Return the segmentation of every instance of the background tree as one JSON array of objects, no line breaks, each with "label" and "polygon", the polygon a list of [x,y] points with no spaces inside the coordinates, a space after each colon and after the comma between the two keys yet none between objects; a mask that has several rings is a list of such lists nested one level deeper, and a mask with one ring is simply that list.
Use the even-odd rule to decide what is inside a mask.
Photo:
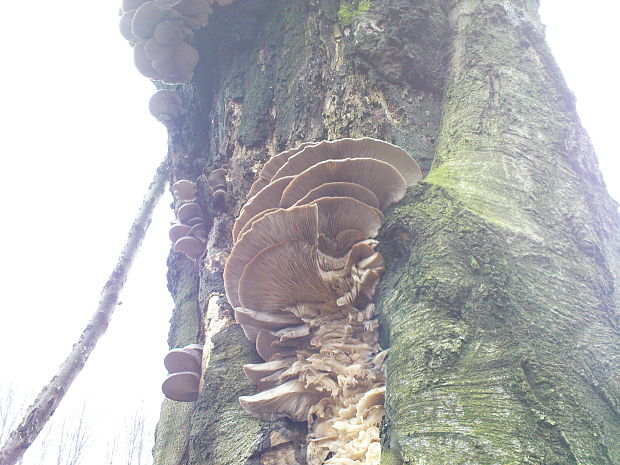
[{"label": "background tree", "polygon": [[[201,202],[213,220],[207,255],[198,268],[179,255],[170,258],[169,286],[176,303],[169,341],[171,348],[200,340],[212,341],[202,394],[194,406],[164,402],[157,437],[155,464],[303,463],[303,426],[284,421],[266,422],[247,417],[239,408],[236,397],[254,392],[240,367],[258,358],[234,322],[223,296],[221,274],[222,255],[230,246],[230,227],[259,165],[273,154],[304,141],[366,135],[388,140],[409,150],[427,173],[425,180],[387,214],[381,240],[387,266],[376,299],[381,316],[384,347],[389,347],[387,407],[382,436],[384,463],[503,463],[611,464],[620,462],[620,345],[617,298],[619,212],[605,190],[590,143],[576,116],[573,98],[549,52],[534,0],[375,0],[368,9],[331,0],[301,2],[248,0],[218,10],[194,41],[202,56],[191,83],[180,88],[189,114],[169,130],[174,179],[199,179]],[[220,166],[228,168],[230,201],[226,213],[212,208],[203,175]]]}]

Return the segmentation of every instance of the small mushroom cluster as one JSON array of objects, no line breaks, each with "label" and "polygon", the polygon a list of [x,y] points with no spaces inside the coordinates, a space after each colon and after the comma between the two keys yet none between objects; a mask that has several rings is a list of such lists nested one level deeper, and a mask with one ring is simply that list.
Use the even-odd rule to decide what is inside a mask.
[{"label": "small mushroom cluster", "polygon": [[161,89],[154,93],[149,102],[149,111],[157,120],[164,124],[179,116],[183,115],[186,111],[183,105],[182,97],[176,92],[171,90]]},{"label": "small mushroom cluster", "polygon": [[195,31],[207,25],[209,17],[213,11],[213,3],[222,6],[230,4],[235,0],[122,0],[122,15],[119,26],[121,34],[127,39],[134,48],[134,62],[139,71],[146,77],[172,84],[186,83],[191,79],[199,58],[198,51],[190,45]]},{"label": "small mushroom cluster", "polygon": [[164,381],[162,385],[162,390],[165,396],[170,399],[181,402],[192,402],[196,401],[198,397],[200,381],[202,369],[202,354],[203,346],[198,344],[191,344],[182,348],[171,349],[164,359],[164,365],[170,374]]},{"label": "small mushroom cluster", "polygon": [[213,208],[221,211],[225,209],[228,195],[227,192],[226,169],[222,168],[218,168],[210,173],[207,179],[207,184],[211,193],[212,201],[211,203]]},{"label": "small mushroom cluster", "polygon": [[402,198],[406,189],[421,179],[420,167],[405,150],[383,141],[364,138],[305,144],[274,156],[263,166],[233,227],[233,247],[225,267],[224,280],[228,301],[235,310],[235,317],[265,363],[244,365],[245,374],[258,386],[258,394],[240,397],[241,406],[250,414],[267,419],[282,417],[308,422],[308,465],[331,464],[378,464],[380,459],[379,425],[383,414],[385,383],[383,364],[386,353],[378,344],[378,324],[372,299],[384,265],[383,257],[375,251],[377,235],[383,219],[382,209]]},{"label": "small mushroom cluster", "polygon": [[169,237],[173,244],[173,251],[183,253],[189,258],[194,260],[200,257],[206,248],[207,237],[202,210],[196,201],[196,184],[188,180],[178,180],[172,187],[173,194],[175,199],[180,205],[177,210],[177,221],[173,222],[169,231]]}]

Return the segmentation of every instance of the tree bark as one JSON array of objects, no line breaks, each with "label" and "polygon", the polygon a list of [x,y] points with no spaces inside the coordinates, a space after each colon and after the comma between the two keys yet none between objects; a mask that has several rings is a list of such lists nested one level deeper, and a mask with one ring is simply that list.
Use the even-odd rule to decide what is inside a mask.
[{"label": "tree bark", "polygon": [[[206,340],[202,393],[193,407],[165,401],[155,449],[155,465],[304,463],[304,426],[286,421],[267,422],[244,415],[236,398],[255,392],[240,366],[259,359],[235,322],[224,298],[221,270],[230,246],[230,227],[259,168],[271,155],[304,141],[366,136],[388,140],[410,151],[428,176],[387,214],[380,240],[387,266],[376,297],[384,347],[390,348],[386,408],[382,435],[384,464],[620,464],[620,345],[617,284],[620,223],[616,206],[606,192],[589,139],[579,123],[572,96],[546,46],[535,0],[374,0],[370,10],[344,18],[337,0],[245,0],[217,10],[195,41],[201,56],[192,83],[179,88],[189,113],[169,129],[174,179],[198,180],[201,203],[212,224],[208,250],[196,267],[178,254],[170,257],[169,285],[176,302],[169,342],[172,347]],[[211,169],[227,168],[229,201],[225,211],[214,209],[205,179]]]}]

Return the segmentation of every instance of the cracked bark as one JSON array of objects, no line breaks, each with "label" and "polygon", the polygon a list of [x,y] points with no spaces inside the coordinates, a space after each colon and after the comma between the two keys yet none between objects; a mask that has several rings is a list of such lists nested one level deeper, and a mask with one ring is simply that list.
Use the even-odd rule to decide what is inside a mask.
[{"label": "cracked bark", "polygon": [[[259,359],[234,322],[222,296],[221,264],[230,245],[230,226],[256,173],[269,156],[304,141],[368,135],[396,143],[412,153],[429,176],[387,213],[380,244],[387,263],[376,300],[381,317],[383,346],[390,347],[386,409],[383,430],[383,464],[509,464],[620,464],[620,346],[617,285],[618,267],[618,213],[604,186],[590,143],[576,116],[573,98],[547,48],[534,0],[459,0],[443,1],[377,0],[347,28],[338,22],[338,1],[243,0],[218,11],[196,38],[201,57],[193,82],[179,89],[190,112],[169,131],[174,178],[199,179],[200,202],[213,220],[206,263],[197,270],[183,257],[171,255],[169,280],[176,304],[169,341],[172,348],[211,336],[203,393],[192,408],[164,404],[155,451],[155,464],[303,464],[302,426],[282,420],[269,424],[243,415],[236,397],[255,392],[239,367]],[[228,169],[230,201],[226,212],[212,210],[204,177],[220,165]]]}]

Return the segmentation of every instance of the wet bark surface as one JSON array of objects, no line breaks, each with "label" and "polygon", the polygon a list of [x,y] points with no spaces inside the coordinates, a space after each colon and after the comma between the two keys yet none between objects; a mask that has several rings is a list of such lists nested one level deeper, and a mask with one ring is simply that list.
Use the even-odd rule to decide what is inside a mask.
[{"label": "wet bark surface", "polygon": [[[545,44],[535,2],[374,0],[370,9],[343,22],[339,1],[241,0],[216,12],[194,42],[201,56],[192,83],[177,87],[189,112],[169,127],[174,179],[198,180],[199,198],[210,227],[209,250],[196,266],[178,253],[170,257],[169,287],[176,301],[169,341],[171,347],[207,341],[202,395],[192,407],[166,401],[158,430],[154,464],[303,464],[304,426],[289,421],[265,422],[243,414],[236,397],[255,392],[240,367],[259,357],[236,324],[223,296],[222,268],[230,245],[230,228],[261,165],[272,155],[304,141],[369,136],[391,141],[409,151],[429,175],[387,214],[380,241],[387,267],[376,300],[381,315],[383,345],[389,349],[387,410],[382,433],[385,464],[451,463],[620,464],[620,342],[617,311],[618,213],[606,192],[588,139],[575,114],[574,103]],[[226,167],[228,202],[224,209],[215,208],[205,179],[210,170]]]}]

